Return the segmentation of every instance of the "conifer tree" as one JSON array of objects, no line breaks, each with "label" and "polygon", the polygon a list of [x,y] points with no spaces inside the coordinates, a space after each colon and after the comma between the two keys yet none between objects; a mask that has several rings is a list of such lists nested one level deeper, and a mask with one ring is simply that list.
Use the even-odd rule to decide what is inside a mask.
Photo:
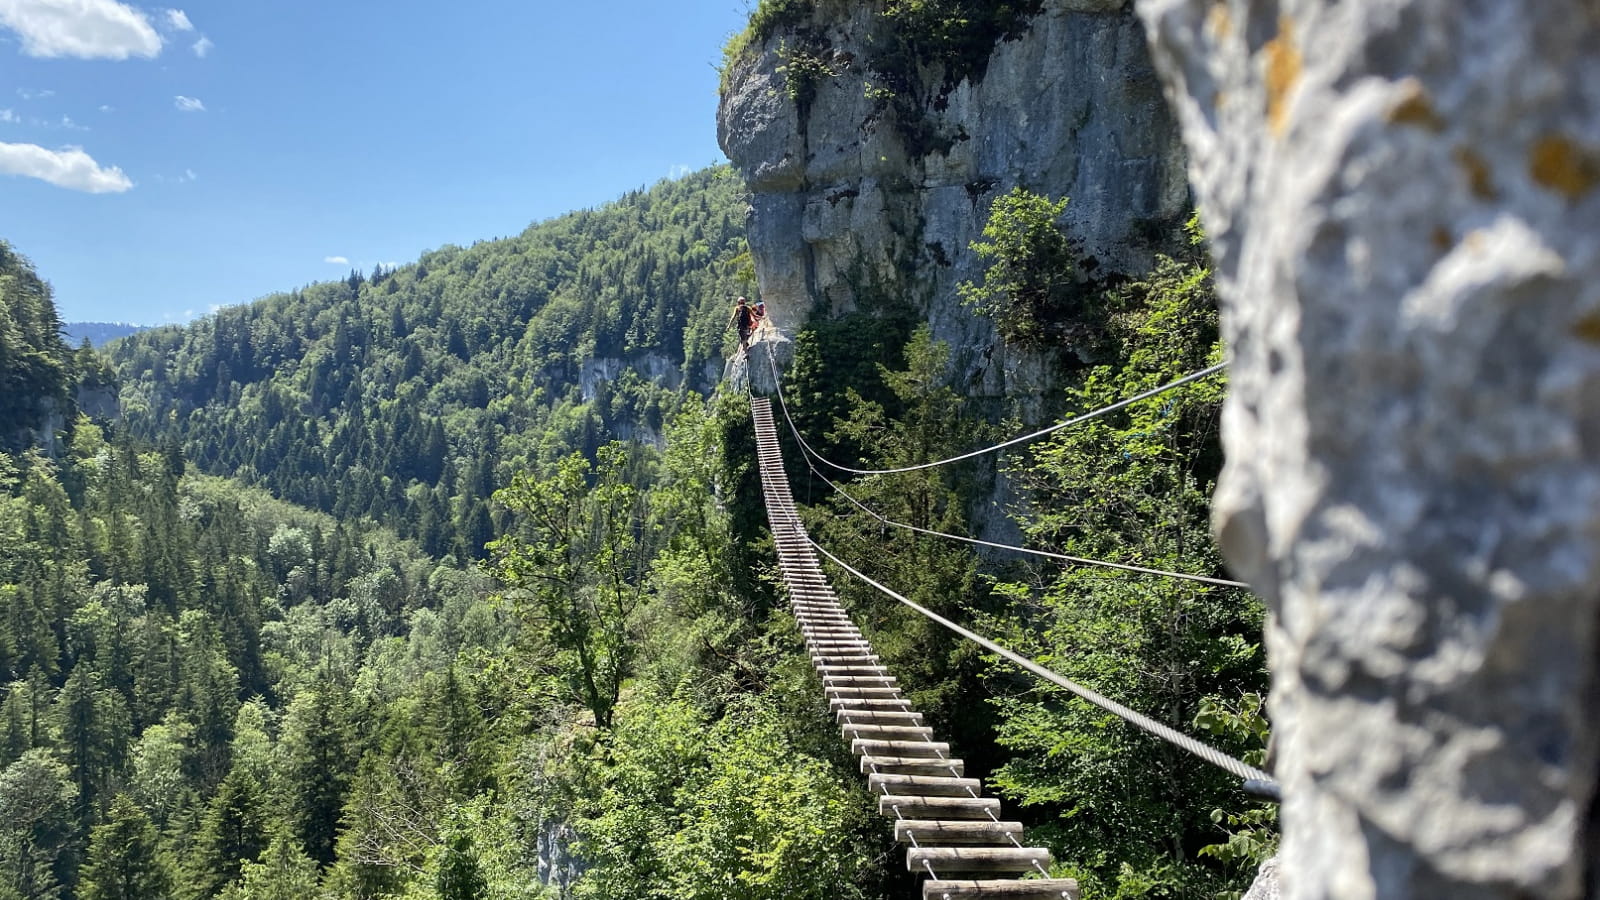
[{"label": "conifer tree", "polygon": [[87,862],[81,874],[82,880],[78,896],[83,900],[150,900],[173,897],[175,886],[173,866],[160,847],[156,829],[138,806],[122,794],[111,805],[107,821],[92,830]]}]

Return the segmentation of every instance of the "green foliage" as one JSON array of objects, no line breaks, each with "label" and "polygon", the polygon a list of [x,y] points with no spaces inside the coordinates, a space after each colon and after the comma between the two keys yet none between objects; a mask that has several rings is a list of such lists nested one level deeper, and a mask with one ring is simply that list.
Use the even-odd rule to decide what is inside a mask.
[{"label": "green foliage", "polygon": [[32,749],[0,773],[0,890],[10,890],[21,898],[52,898],[60,895],[61,886],[70,880],[77,834],[73,822],[76,789],[70,781],[68,768],[53,760],[46,749]]},{"label": "green foliage", "polygon": [[289,835],[281,833],[275,837],[259,862],[246,862],[241,867],[241,876],[237,883],[231,885],[218,896],[223,900],[304,900],[315,895],[318,884],[318,872],[316,862],[300,852]]},{"label": "green foliage", "polygon": [[784,75],[786,95],[798,106],[803,121],[811,106],[819,86],[825,79],[837,76],[828,55],[807,43],[790,44],[786,40],[777,51],[782,64],[775,70]]},{"label": "green foliage", "polygon": [[480,868],[472,834],[463,830],[458,830],[449,836],[445,845],[445,851],[439,866],[436,880],[439,900],[478,900],[486,896],[487,884]]},{"label": "green foliage", "polygon": [[714,722],[688,702],[644,697],[623,705],[612,744],[581,771],[580,830],[584,857],[593,867],[574,891],[580,899],[662,897],[722,900],[857,898],[867,896],[859,879],[870,873],[870,848],[861,835],[868,807],[858,788],[846,789],[837,769],[803,752],[770,703],[747,700]]},{"label": "green foliage", "polygon": [[[880,314],[858,311],[837,318],[812,321],[794,337],[795,359],[785,376],[784,389],[796,421],[816,449],[830,458],[861,459],[870,449],[854,441],[848,432],[835,432],[834,422],[848,418],[852,407],[851,390],[863,400],[880,403],[891,417],[899,413],[898,400],[888,389],[883,377],[885,367],[898,368],[904,359],[904,348],[913,332],[913,319],[908,311],[892,309]],[[795,467],[790,471],[797,484],[806,483],[794,453],[785,456]]]},{"label": "green foliage", "polygon": [[120,796],[113,802],[106,824],[94,826],[78,895],[85,900],[143,900],[172,896],[176,892],[173,865],[161,848],[156,830],[140,808],[125,796]]},{"label": "green foliage", "polygon": [[707,391],[723,356],[726,300],[740,290],[748,270],[742,184],[725,169],[711,169],[629,193],[614,203],[535,224],[518,236],[428,252],[416,263],[372,276],[325,283],[220,311],[184,328],[153,329],[120,341],[108,350],[120,374],[127,426],[150,443],[173,439],[194,467],[266,488],[280,498],[336,516],[349,524],[368,517],[417,542],[423,552],[463,564],[485,557],[484,543],[499,529],[489,499],[517,470],[547,471],[574,449],[590,455],[610,439],[658,431],[687,391]]},{"label": "green foliage", "polygon": [[496,500],[516,516],[518,528],[493,544],[495,573],[507,588],[503,594],[531,640],[543,640],[551,650],[549,674],[564,687],[564,695],[582,703],[592,714],[597,727],[610,728],[612,712],[636,655],[635,617],[648,589],[647,572],[655,548],[642,493],[632,481],[636,464],[625,445],[614,443],[601,449],[593,466],[579,453],[561,462],[554,477],[540,480],[519,473],[508,488],[496,494]]},{"label": "green foliage", "polygon": [[971,248],[987,265],[983,285],[960,284],[962,302],[992,319],[1003,341],[1021,346],[1041,346],[1058,337],[1060,322],[1080,310],[1072,302],[1076,251],[1059,222],[1068,202],[1065,197],[1057,202],[1019,187],[996,199],[982,233],[986,241],[972,243]]},{"label": "green foliage", "polygon": [[1025,30],[1028,20],[1043,8],[1041,0],[889,0],[883,14],[890,31],[884,50],[872,60],[875,68],[904,83],[921,67],[942,66],[945,86],[952,87],[966,79],[980,80],[993,50],[1001,41],[1017,37]]},{"label": "green foliage", "polygon": [[[1216,835],[1209,810],[1238,805],[1238,788],[1229,777],[1079,701],[1027,693],[999,692],[1000,741],[1013,755],[994,775],[997,786],[1045,818],[1045,830],[1063,858],[1077,861],[1116,893],[1173,896],[1221,891],[1241,874],[1209,865],[1195,852]],[[1083,683],[1184,730],[1195,720],[1220,722],[1214,697],[1262,690],[1266,677],[1259,645],[1262,612],[1259,602],[1241,591],[1084,568],[1034,572],[1035,589],[1021,583],[1008,590],[1029,602],[988,623],[1002,642]],[[1222,565],[1208,534],[1208,503],[1221,462],[1217,432],[1223,389],[1220,379],[1209,379],[1050,437],[1011,475],[1028,488],[1031,501],[1021,522],[1031,545],[1061,552],[1200,574],[1220,574]],[[1209,269],[1199,256],[1186,260],[1161,259],[1153,271],[1104,297],[1108,363],[1090,370],[1068,394],[1074,408],[1093,409],[1193,372],[1221,356]],[[1222,748],[1240,754],[1255,740],[1254,734],[1220,733]]]},{"label": "green foliage", "polygon": [[[876,365],[883,401],[871,400],[849,388],[846,405],[825,437],[836,446],[861,448],[863,460],[873,468],[893,468],[954,455],[972,448],[992,432],[968,413],[964,399],[949,386],[949,348],[932,340],[927,325],[914,330],[904,349],[905,368]],[[988,753],[990,721],[983,703],[982,662],[972,646],[914,612],[847,577],[836,582],[842,596],[859,612],[876,651],[907,686],[911,700],[939,732],[962,744],[965,757],[982,765]],[[976,558],[966,548],[944,540],[883,527],[838,497],[829,504],[835,515],[816,519],[815,534],[862,571],[933,611],[957,619],[969,619],[973,610],[986,609],[991,599],[978,574]],[[923,528],[960,534],[966,530],[968,503],[977,493],[981,472],[973,463],[855,479],[845,485],[850,494],[889,519]]]},{"label": "green foliage", "polygon": [[750,54],[763,45],[778,31],[792,28],[800,24],[814,12],[816,0],[761,0],[751,12],[746,28],[730,37],[723,47],[723,60],[720,68],[723,89],[727,86],[726,80],[731,69],[746,59]]},{"label": "green foliage", "polygon": [[75,375],[72,355],[60,336],[61,324],[48,284],[38,277],[30,263],[4,241],[0,239],[0,451],[17,451],[31,443],[29,434],[46,426],[52,413],[71,422],[71,392]]},{"label": "green foliage", "polygon": [[[1226,840],[1204,846],[1197,852],[1202,856],[1211,857],[1236,868],[1243,877],[1248,877],[1265,861],[1277,853],[1279,842],[1277,825],[1278,809],[1277,804],[1261,803],[1243,810],[1218,808],[1211,812],[1212,821],[1226,830]],[[1265,716],[1265,699],[1260,693],[1251,692],[1243,695],[1234,703],[1228,703],[1215,696],[1202,699],[1194,723],[1196,727],[1208,733],[1251,748],[1239,757],[1251,765],[1264,767],[1270,735],[1270,725]],[[1243,892],[1223,892],[1218,900],[1236,900]]]}]

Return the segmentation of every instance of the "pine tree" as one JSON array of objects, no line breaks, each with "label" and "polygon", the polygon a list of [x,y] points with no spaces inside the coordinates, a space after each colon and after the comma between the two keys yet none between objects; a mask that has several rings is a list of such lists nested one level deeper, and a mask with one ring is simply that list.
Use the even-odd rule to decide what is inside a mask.
[{"label": "pine tree", "polygon": [[261,787],[247,771],[236,767],[223,781],[207,812],[197,841],[196,858],[192,873],[206,896],[212,896],[240,876],[242,862],[256,860],[267,846],[267,810]]},{"label": "pine tree", "polygon": [[347,713],[343,706],[344,698],[338,686],[326,682],[297,695],[286,717],[282,743],[285,759],[285,782],[288,786],[288,813],[295,832],[308,854],[322,864],[332,863],[354,761],[351,757]]},{"label": "pine tree", "polygon": [[140,808],[125,795],[120,795],[112,803],[107,821],[92,830],[87,863],[81,873],[82,882],[78,896],[83,900],[151,900],[173,896],[175,885],[172,863],[161,850],[156,829]]},{"label": "pine tree", "polygon": [[471,832],[458,828],[447,838],[445,852],[440,862],[437,878],[437,889],[440,900],[478,900],[486,895],[487,889],[486,880],[480,870]]}]

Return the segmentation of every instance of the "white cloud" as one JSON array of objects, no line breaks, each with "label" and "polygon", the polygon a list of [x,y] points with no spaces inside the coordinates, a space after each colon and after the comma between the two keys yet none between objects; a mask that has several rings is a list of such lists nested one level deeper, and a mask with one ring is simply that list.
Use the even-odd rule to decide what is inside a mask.
[{"label": "white cloud", "polygon": [[215,314],[219,312],[222,308],[222,304],[211,304],[207,307],[210,314]]},{"label": "white cloud", "polygon": [[[26,101],[31,101],[37,99],[46,99],[55,95],[55,91],[49,89],[37,90],[33,90],[22,88],[17,88],[17,95]],[[5,2],[5,0],[0,0],[0,2]]]},{"label": "white cloud", "polygon": [[669,167],[668,179],[677,180],[683,178],[690,174],[693,170],[688,164],[678,164]]},{"label": "white cloud", "polygon": [[103,167],[79,147],[67,147],[54,151],[32,144],[13,144],[0,142],[0,173],[36,178],[63,188],[91,193],[121,193],[135,186],[119,167]]},{"label": "white cloud", "polygon": [[195,181],[197,177],[196,173],[191,169],[186,168],[182,180],[190,182]]},{"label": "white cloud", "polygon": [[20,122],[20,118],[10,108],[0,109],[0,123],[13,123]]},{"label": "white cloud", "polygon": [[167,9],[165,13],[167,27],[177,31],[184,32],[194,31],[194,27],[183,10],[173,9]]},{"label": "white cloud", "polygon": [[177,95],[174,100],[174,104],[177,109],[184,112],[202,112],[206,110],[203,102],[196,98],[189,97],[182,95]]},{"label": "white cloud", "polygon": [[192,50],[197,57],[202,58],[206,58],[215,44],[207,37],[203,35],[192,46]]},{"label": "white cloud", "polygon": [[324,262],[329,264],[348,265],[350,260],[343,256],[326,256]]},{"label": "white cloud", "polygon": [[124,60],[132,56],[153,58],[161,52],[162,40],[144,13],[116,0],[0,0],[0,25],[15,31],[22,39],[22,50],[26,55],[45,58],[64,57]]},{"label": "white cloud", "polygon": [[99,111],[103,113],[108,113],[112,112],[114,108],[112,106],[103,104],[99,107]]}]

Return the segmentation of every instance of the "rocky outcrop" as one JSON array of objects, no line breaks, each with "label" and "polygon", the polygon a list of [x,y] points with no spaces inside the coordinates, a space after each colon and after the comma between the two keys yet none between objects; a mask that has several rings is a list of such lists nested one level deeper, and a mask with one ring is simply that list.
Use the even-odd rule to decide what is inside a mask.
[{"label": "rocky outcrop", "polygon": [[[964,280],[982,281],[981,267],[968,246],[980,238],[992,199],[1015,186],[1070,199],[1066,224],[1083,251],[1086,273],[1141,270],[1175,233],[1189,206],[1183,152],[1149,60],[1140,24],[1122,0],[1046,0],[1015,39],[1001,39],[971,77],[957,78],[940,63],[893,76],[877,68],[886,39],[883,2],[820,1],[810,20],[777,32],[730,69],[719,115],[719,140],[752,191],[749,238],[764,299],[776,324],[791,332],[816,311],[824,315],[907,306],[931,324],[935,338],[950,343],[962,388],[971,396],[1008,399],[1010,412],[1030,419],[1040,415],[1038,399],[1053,387],[1058,359],[1000,346],[990,323],[960,306],[955,286]],[[801,49],[823,68],[802,98],[795,78]]]},{"label": "rocky outcrop", "polygon": [[1217,261],[1232,363],[1224,433],[1228,463],[1214,511],[1218,534],[1230,562],[1267,599],[1279,776],[1284,786],[1282,880],[1287,898],[1596,898],[1600,843],[1595,798],[1600,762],[1600,7],[1590,0],[1522,4],[1425,0],[1137,0],[1193,158],[1191,169]]}]

